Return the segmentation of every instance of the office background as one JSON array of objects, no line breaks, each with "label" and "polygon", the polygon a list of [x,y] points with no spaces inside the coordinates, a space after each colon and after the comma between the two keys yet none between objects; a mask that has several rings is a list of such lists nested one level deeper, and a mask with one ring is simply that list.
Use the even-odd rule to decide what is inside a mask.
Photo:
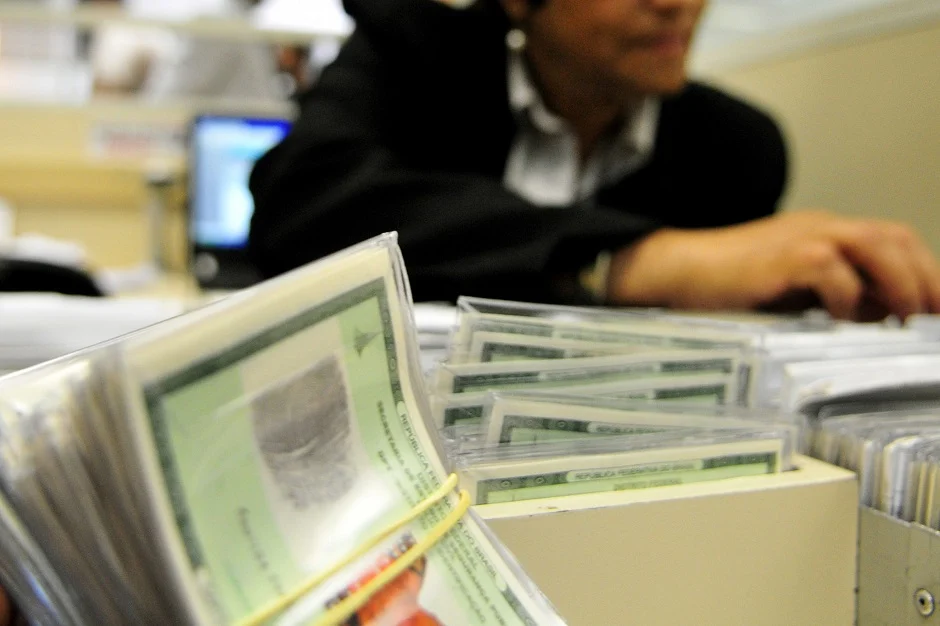
[{"label": "office background", "polygon": [[[940,186],[934,165],[940,161],[940,121],[936,104],[940,99],[940,2],[904,0],[746,3],[718,0],[711,5],[693,60],[693,72],[746,97],[772,111],[785,128],[791,146],[792,172],[786,207],[820,207],[851,215],[869,215],[908,221],[940,254],[940,233],[932,227]],[[256,44],[314,45],[327,59],[348,28],[333,1],[308,4],[304,18],[293,24],[283,16],[295,15],[288,0],[264,3],[255,17],[209,21],[172,13],[181,10],[172,3],[126,5],[118,17],[100,10],[118,8],[80,5],[56,9],[55,3],[5,1],[0,1],[0,194],[13,210],[15,234],[34,233],[81,243],[94,267],[125,267],[144,262],[151,252],[147,207],[155,200],[147,178],[168,176],[172,184],[163,192],[167,210],[159,227],[164,259],[172,271],[186,270],[188,247],[185,220],[186,128],[196,113],[234,111],[240,114],[287,115],[291,106],[284,100],[205,98],[147,98],[137,94],[95,94],[87,87],[59,86],[64,92],[23,87],[23,81],[10,71],[9,32],[56,28],[61,32],[94,33],[102,24],[159,25],[171,32]],[[71,69],[87,67],[59,51],[46,62],[54,86],[55,63],[73,63]],[[154,14],[156,4],[169,14]]]}]

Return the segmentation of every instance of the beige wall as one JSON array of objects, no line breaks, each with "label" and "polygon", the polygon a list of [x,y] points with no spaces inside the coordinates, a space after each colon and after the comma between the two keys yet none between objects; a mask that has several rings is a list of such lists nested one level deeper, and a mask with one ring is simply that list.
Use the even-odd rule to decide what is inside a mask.
[{"label": "beige wall", "polygon": [[849,215],[889,217],[913,223],[940,255],[940,92],[940,23],[934,22],[920,28],[829,49],[808,52],[794,58],[718,73],[709,79],[770,109],[784,126],[790,143],[792,170],[787,207],[824,207]]}]

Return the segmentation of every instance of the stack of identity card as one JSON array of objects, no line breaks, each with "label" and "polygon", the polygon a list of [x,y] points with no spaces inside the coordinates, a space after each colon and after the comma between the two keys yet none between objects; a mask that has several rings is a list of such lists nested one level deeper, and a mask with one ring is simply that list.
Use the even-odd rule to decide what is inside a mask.
[{"label": "stack of identity card", "polygon": [[458,426],[450,440],[463,483],[476,504],[491,504],[664,487],[763,474],[773,474],[790,469],[797,434],[793,423],[770,415],[763,422],[750,412],[711,407],[646,405],[630,401],[586,396],[510,392],[492,394],[478,435]]},{"label": "stack of identity card", "polygon": [[558,615],[469,508],[471,495],[460,491],[437,435],[429,426],[408,285],[394,236],[386,235],[275,280],[110,343],[3,379],[0,391],[0,578],[33,624],[143,624],[515,624],[562,624]]},{"label": "stack of identity card", "polygon": [[750,352],[767,334],[808,332],[830,327],[831,321],[806,318],[733,321],[670,314],[655,310],[614,310],[551,306],[462,298],[458,304],[459,317],[447,358],[428,378],[433,418],[475,504],[493,504],[655,488],[787,471],[792,465],[792,454],[802,448],[801,417],[772,410],[747,408]]},{"label": "stack of identity card", "polygon": [[940,382],[940,323],[929,317],[913,319],[904,327],[895,320],[877,324],[840,323],[816,314],[794,317],[699,316],[654,310],[591,309],[462,298],[448,356],[429,377],[432,414],[475,504],[546,499],[592,493],[655,488],[788,470],[793,452],[809,453],[859,472],[862,504],[940,529],[940,464]]}]

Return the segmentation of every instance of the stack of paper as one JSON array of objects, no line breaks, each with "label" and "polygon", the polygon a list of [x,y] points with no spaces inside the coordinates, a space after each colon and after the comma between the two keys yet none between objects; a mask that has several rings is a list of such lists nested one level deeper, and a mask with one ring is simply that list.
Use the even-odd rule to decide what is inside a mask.
[{"label": "stack of paper", "polygon": [[0,538],[3,581],[35,623],[78,624],[561,624],[561,620],[467,507],[468,495],[454,493],[455,480],[440,453],[439,439],[425,426],[416,340],[399,253],[392,237],[384,237],[130,336],[0,381]]}]

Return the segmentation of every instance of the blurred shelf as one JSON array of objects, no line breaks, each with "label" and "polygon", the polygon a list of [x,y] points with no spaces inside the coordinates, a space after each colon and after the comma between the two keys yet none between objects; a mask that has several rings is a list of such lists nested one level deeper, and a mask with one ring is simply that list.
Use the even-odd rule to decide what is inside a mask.
[{"label": "blurred shelf", "polygon": [[58,10],[22,2],[0,1],[0,22],[18,22],[53,25],[64,25],[88,28],[116,25],[132,27],[159,27],[198,37],[227,39],[231,41],[262,42],[277,44],[308,44],[317,40],[342,40],[350,33],[338,25],[317,31],[298,31],[261,28],[246,19],[224,18],[203,18],[184,20],[136,16],[116,7],[79,6],[73,9]]},{"label": "blurred shelf", "polygon": [[71,112],[80,111],[106,119],[118,119],[128,116],[135,118],[160,117],[190,117],[195,114],[225,114],[250,115],[291,118],[297,114],[297,105],[289,101],[259,100],[224,98],[196,98],[159,100],[135,97],[105,96],[96,95],[89,99],[79,102],[71,101],[57,102],[47,101],[35,102],[18,99],[5,99],[0,95],[0,108],[11,110],[24,109],[22,110],[49,112]]},{"label": "blurred shelf", "polygon": [[131,176],[143,183],[147,173],[156,169],[177,178],[185,175],[185,160],[181,158],[138,158],[114,159],[71,156],[62,158],[36,154],[20,154],[0,152],[0,178],[19,177],[25,173],[52,172],[63,177],[75,175],[102,175],[118,177]]}]

